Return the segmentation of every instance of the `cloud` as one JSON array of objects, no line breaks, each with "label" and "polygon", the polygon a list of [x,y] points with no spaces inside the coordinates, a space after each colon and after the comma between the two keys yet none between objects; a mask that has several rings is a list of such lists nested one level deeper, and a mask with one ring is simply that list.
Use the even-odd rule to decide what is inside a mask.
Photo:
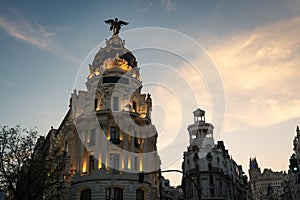
[{"label": "cloud", "polygon": [[10,81],[6,79],[0,79],[0,83],[4,84],[4,85],[8,86],[12,84],[11,81]]},{"label": "cloud", "polygon": [[153,6],[153,3],[150,1],[134,1],[135,5],[137,6],[137,10],[142,12],[146,12],[150,10]]},{"label": "cloud", "polygon": [[166,9],[164,10],[167,10],[168,12],[174,10],[175,8],[175,7],[174,3],[170,0],[161,0],[161,2],[162,6]]},{"label": "cloud", "polygon": [[78,63],[81,61],[71,55],[64,49],[60,45],[56,43],[54,39],[55,33],[54,31],[50,31],[44,26],[37,22],[34,24],[30,23],[27,19],[18,12],[14,10],[11,14],[12,15],[11,19],[0,15],[0,28],[4,29],[9,35],[17,39],[27,43],[38,48],[48,51],[54,54],[59,55],[73,62]]},{"label": "cloud", "polygon": [[299,116],[300,110],[299,104],[300,102],[300,73],[299,69],[300,61],[300,17],[296,17],[277,22],[269,25],[258,27],[256,29],[240,33],[223,38],[214,45],[208,48],[208,52],[216,64],[224,81],[224,85],[227,98],[227,109],[226,132],[239,129],[272,124]]}]

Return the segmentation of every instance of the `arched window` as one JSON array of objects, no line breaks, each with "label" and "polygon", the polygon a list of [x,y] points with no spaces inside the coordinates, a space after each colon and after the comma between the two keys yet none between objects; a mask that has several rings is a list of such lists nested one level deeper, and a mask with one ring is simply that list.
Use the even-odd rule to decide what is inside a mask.
[{"label": "arched window", "polygon": [[91,189],[88,188],[83,190],[80,192],[80,200],[91,200]]},{"label": "arched window", "polygon": [[113,187],[111,188],[107,188],[106,191],[106,200],[123,200],[123,189],[117,187]]},{"label": "arched window", "polygon": [[145,198],[145,194],[144,190],[143,190],[139,188],[136,190],[136,200],[144,200]]}]

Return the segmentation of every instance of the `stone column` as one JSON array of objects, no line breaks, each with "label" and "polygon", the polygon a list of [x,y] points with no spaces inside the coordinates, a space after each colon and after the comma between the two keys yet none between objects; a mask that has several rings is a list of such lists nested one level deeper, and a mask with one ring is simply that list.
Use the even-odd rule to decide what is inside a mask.
[{"label": "stone column", "polygon": [[106,157],[107,151],[107,141],[108,143],[106,135],[107,133],[107,127],[103,127],[103,133],[100,135],[102,135],[102,139],[101,141],[102,145],[101,152],[101,159],[102,165],[101,165],[102,167],[100,168],[105,169],[106,167],[106,163],[107,155]]},{"label": "stone column", "polygon": [[143,151],[142,158],[141,158],[143,162],[142,161],[143,170],[146,171],[150,170],[148,165],[148,156],[149,158],[148,149],[148,138],[143,138]]},{"label": "stone column", "polygon": [[134,140],[135,133],[134,130],[130,130],[132,131],[131,134],[130,142],[131,156],[131,169],[134,169],[135,163],[135,161],[134,148],[135,150],[134,143],[135,138]]},{"label": "stone column", "polygon": [[127,170],[128,170],[128,138],[129,128],[127,128],[127,132],[125,132],[123,133],[124,145],[124,169]]},{"label": "stone column", "polygon": [[103,138],[102,135],[102,131],[100,127],[100,130],[96,129],[95,146],[95,154],[94,156],[95,160],[95,164],[94,169],[99,169],[99,164],[102,167],[101,161],[102,163],[101,156],[102,158],[101,152],[102,152],[100,147],[102,143]]}]

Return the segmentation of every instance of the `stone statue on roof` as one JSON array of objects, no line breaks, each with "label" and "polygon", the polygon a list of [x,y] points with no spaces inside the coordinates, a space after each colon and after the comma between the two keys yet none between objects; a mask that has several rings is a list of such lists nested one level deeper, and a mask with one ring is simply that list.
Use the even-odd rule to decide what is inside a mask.
[{"label": "stone statue on roof", "polygon": [[118,34],[121,28],[121,26],[126,25],[130,24],[129,23],[121,20],[118,20],[118,18],[113,19],[115,20],[112,19],[106,20],[104,22],[111,25],[110,28],[110,30],[112,30],[114,34],[114,35]]}]

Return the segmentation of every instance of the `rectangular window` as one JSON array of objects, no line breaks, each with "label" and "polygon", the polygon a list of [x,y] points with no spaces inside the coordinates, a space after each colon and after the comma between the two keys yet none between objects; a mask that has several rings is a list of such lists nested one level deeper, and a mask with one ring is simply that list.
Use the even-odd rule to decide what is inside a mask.
[{"label": "rectangular window", "polygon": [[139,148],[140,146],[139,141],[137,137],[134,137],[134,144],[135,148]]},{"label": "rectangular window", "polygon": [[123,200],[123,189],[115,187],[111,188],[107,188],[106,191],[106,200]]},{"label": "rectangular window", "polygon": [[101,81],[105,84],[106,83],[116,83],[127,84],[127,85],[129,84],[129,80],[128,78],[120,77],[103,77],[103,81]]},{"label": "rectangular window", "polygon": [[120,142],[120,134],[118,129],[116,129],[118,128],[113,126],[111,127],[110,128],[110,141],[115,144],[120,144],[121,140]]},{"label": "rectangular window", "polygon": [[132,107],[134,110],[134,112],[137,112],[137,104],[134,100],[132,103],[133,106]]},{"label": "rectangular window", "polygon": [[119,170],[119,154],[110,154],[110,166],[112,169]]},{"label": "rectangular window", "polygon": [[98,99],[96,98],[94,102],[94,107],[95,111],[97,111],[98,105]]},{"label": "rectangular window", "polygon": [[85,189],[81,191],[80,194],[80,200],[91,200],[91,189]]},{"label": "rectangular window", "polygon": [[106,200],[111,200],[111,188],[107,188],[106,191]]},{"label": "rectangular window", "polygon": [[144,192],[144,190],[143,190],[139,188],[139,189],[136,190],[136,199],[139,200],[144,200],[144,195],[145,197]]},{"label": "rectangular window", "polygon": [[89,142],[89,146],[94,146],[95,144],[96,130],[97,129],[92,129],[91,132]]},{"label": "rectangular window", "polygon": [[119,111],[119,98],[117,97],[113,97],[113,111]]},{"label": "rectangular window", "polygon": [[209,182],[210,184],[214,184],[213,176],[211,175],[209,175]]},{"label": "rectangular window", "polygon": [[94,156],[91,155],[89,158],[89,171],[93,170],[94,168],[95,163]]},{"label": "rectangular window", "polygon": [[215,195],[215,191],[214,188],[210,188],[210,191],[211,195]]},{"label": "rectangular window", "polygon": [[210,163],[208,163],[208,170],[212,170],[212,164]]}]

